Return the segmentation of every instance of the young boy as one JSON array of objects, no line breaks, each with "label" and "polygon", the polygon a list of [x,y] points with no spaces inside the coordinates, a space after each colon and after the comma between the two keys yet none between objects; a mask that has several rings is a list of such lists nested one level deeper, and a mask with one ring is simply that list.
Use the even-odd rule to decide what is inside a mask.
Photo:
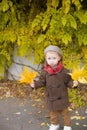
[{"label": "young boy", "polygon": [[38,81],[34,81],[31,85],[31,87],[36,89],[40,87],[44,86],[46,90],[47,102],[47,106],[50,112],[50,120],[51,124],[49,130],[59,130],[60,125],[59,124],[58,118],[61,113],[64,123],[64,129],[62,130],[72,130],[71,125],[71,121],[68,110],[69,103],[68,94],[68,87],[76,86],[78,85],[77,80],[75,83],[71,78],[71,77],[68,73],[70,72],[65,68],[64,67],[62,63],[63,55],[61,49],[58,47],[53,45],[49,45],[44,51],[44,52],[46,63],[43,70],[42,71],[39,77],[39,79]]}]

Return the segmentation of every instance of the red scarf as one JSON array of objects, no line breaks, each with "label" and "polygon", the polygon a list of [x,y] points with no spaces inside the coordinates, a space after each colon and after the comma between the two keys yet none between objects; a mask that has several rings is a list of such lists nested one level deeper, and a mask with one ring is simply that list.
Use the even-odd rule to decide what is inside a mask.
[{"label": "red scarf", "polygon": [[46,65],[44,68],[44,70],[50,74],[55,74],[61,71],[63,67],[63,65],[61,61],[53,68],[47,64]]}]

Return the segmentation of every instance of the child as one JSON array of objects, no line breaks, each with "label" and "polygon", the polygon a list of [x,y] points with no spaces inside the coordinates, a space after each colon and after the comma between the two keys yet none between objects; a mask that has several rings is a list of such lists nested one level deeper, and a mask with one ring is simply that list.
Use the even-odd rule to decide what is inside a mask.
[{"label": "child", "polygon": [[39,77],[39,80],[32,83],[31,82],[31,87],[36,89],[42,86],[45,86],[47,99],[47,106],[50,112],[50,120],[51,124],[49,130],[59,130],[60,125],[59,124],[58,119],[60,113],[62,117],[64,122],[64,130],[72,130],[71,126],[71,122],[68,110],[69,103],[68,94],[68,87],[77,86],[78,84],[76,80],[76,82],[72,80],[70,75],[68,73],[70,72],[63,66],[62,61],[63,55],[61,49],[58,47],[53,45],[49,45],[44,51],[44,52],[46,63],[43,70],[42,71]]}]

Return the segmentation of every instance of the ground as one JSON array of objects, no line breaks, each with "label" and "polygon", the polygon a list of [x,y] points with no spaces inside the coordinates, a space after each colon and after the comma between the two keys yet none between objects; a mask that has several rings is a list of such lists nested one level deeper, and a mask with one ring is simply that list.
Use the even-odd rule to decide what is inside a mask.
[{"label": "ground", "polygon": [[[33,89],[33,93],[32,91],[29,86],[30,85],[22,85],[12,82],[7,82],[5,83],[1,83],[0,86],[0,99],[1,97],[0,104],[0,130],[47,130],[49,129],[48,125],[50,124],[49,119],[48,111],[46,110],[44,96],[45,96],[43,90],[44,89],[39,90],[37,94]],[[87,130],[87,106],[83,106],[85,107],[77,108],[76,108],[73,110],[69,108],[70,113],[72,121],[72,126],[73,130]],[[64,129],[63,128],[63,123],[61,117],[60,118],[60,123],[61,127],[60,130]]]}]

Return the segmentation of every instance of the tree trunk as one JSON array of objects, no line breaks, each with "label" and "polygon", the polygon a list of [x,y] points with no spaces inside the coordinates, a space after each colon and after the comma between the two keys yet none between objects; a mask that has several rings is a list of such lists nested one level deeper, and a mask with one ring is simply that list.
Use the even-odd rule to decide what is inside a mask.
[{"label": "tree trunk", "polygon": [[8,79],[8,69],[7,60],[5,58],[4,70],[4,81],[7,81]]}]

